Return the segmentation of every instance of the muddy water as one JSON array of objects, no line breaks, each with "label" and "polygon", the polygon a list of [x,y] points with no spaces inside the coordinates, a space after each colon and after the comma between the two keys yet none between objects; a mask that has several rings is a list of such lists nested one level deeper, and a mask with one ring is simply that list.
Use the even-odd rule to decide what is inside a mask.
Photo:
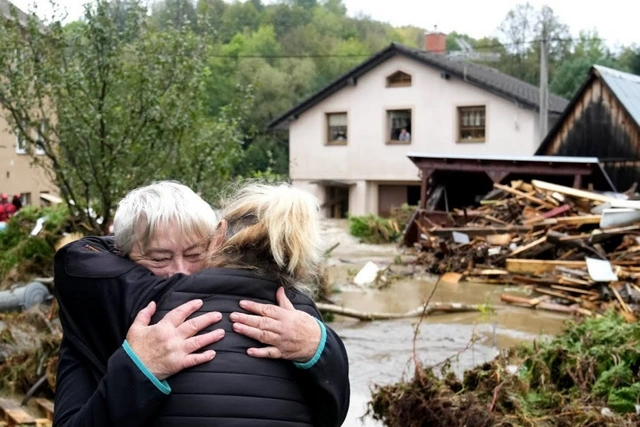
[{"label": "muddy water", "polygon": [[[421,361],[426,364],[434,364],[460,352],[474,339],[474,344],[455,359],[453,366],[459,375],[466,369],[492,359],[500,349],[524,341],[531,341],[537,337],[553,335],[561,329],[565,317],[522,309],[499,306],[499,294],[505,288],[488,285],[466,283],[454,284],[440,282],[432,301],[457,302],[493,305],[496,309],[494,314],[469,313],[433,315],[422,323],[416,342],[416,350]],[[369,400],[371,385],[393,383],[410,374],[413,368],[412,359],[414,330],[417,319],[367,322],[360,322],[338,317],[331,325],[342,336],[349,355],[352,398],[349,414],[344,427],[381,426],[369,418],[361,420]],[[434,285],[434,280],[408,280],[392,284],[389,289],[378,291],[346,291],[339,295],[340,303],[346,307],[367,311],[390,312],[403,312],[415,308],[428,297]]]},{"label": "muddy water", "polygon": [[[517,289],[507,289],[503,286],[469,283],[451,283],[439,282],[432,302],[457,302],[471,304],[488,304],[496,309],[494,313],[469,313],[433,315],[423,321],[416,342],[417,355],[424,364],[435,364],[462,351],[475,336],[474,344],[456,358],[452,366],[460,375],[464,370],[493,358],[499,350],[517,343],[554,335],[561,330],[566,316],[506,306],[500,304],[499,295],[507,290],[517,293]],[[343,339],[350,359],[351,405],[344,427],[381,426],[370,418],[361,419],[365,412],[372,385],[392,383],[410,375],[413,368],[412,360],[414,328],[417,319],[365,322],[337,317],[331,325]],[[406,268],[395,266],[394,261],[407,255],[392,245],[363,245],[346,233],[346,223],[334,221],[325,223],[324,233],[330,243],[340,243],[329,260],[329,281],[342,292],[334,295],[335,302],[349,308],[371,312],[403,312],[416,308],[428,298],[436,282],[434,277],[426,275],[412,275],[392,283],[383,290],[361,289],[350,283],[353,276],[369,260],[381,266],[390,265],[391,270],[399,273],[406,272]]]}]

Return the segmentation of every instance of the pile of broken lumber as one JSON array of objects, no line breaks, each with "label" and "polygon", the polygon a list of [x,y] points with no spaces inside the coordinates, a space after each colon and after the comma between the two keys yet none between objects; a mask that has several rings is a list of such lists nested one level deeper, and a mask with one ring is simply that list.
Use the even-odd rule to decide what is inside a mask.
[{"label": "pile of broken lumber", "polygon": [[416,225],[420,231],[418,262],[434,273],[445,274],[445,280],[462,280],[489,283],[522,285],[531,288],[536,294],[532,300],[504,294],[502,301],[536,308],[589,315],[614,307],[628,317],[634,318],[635,305],[640,299],[640,201],[630,200],[622,194],[602,194],[534,180],[529,183],[514,181],[510,186],[495,184],[495,189],[481,200],[478,206],[453,212],[468,219],[461,227],[443,227],[429,221],[428,214],[417,220]]}]

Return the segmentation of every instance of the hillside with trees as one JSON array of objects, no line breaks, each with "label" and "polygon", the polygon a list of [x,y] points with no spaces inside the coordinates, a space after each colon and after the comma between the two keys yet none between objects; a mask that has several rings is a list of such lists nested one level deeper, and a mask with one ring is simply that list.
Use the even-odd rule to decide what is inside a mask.
[{"label": "hillside with trees", "polygon": [[[210,199],[225,183],[246,177],[283,177],[288,173],[288,144],[286,132],[268,132],[265,124],[337,77],[393,42],[416,48],[423,47],[425,28],[396,27],[361,16],[349,16],[342,0],[283,0],[266,4],[259,0],[226,2],[222,0],[157,0],[147,10],[139,0],[98,0],[91,3],[80,20],[66,23],[61,14],[46,21],[47,30],[42,32],[42,23],[31,17],[26,29],[16,25],[4,25],[0,30],[0,104],[10,112],[9,124],[32,149],[44,150],[46,162],[35,156],[53,175],[67,201],[73,200],[79,207],[90,207],[108,222],[115,203],[128,189],[153,179],[178,178]],[[572,40],[569,29],[549,7],[538,9],[523,3],[506,15],[495,37],[472,39],[461,28],[446,37],[449,52],[470,48],[479,53],[493,53],[495,57],[488,65],[537,85],[539,76],[540,39],[549,41],[549,79],[551,92],[570,98],[581,85],[590,66],[596,63],[640,74],[640,46],[611,48],[594,31],[582,33]]]}]

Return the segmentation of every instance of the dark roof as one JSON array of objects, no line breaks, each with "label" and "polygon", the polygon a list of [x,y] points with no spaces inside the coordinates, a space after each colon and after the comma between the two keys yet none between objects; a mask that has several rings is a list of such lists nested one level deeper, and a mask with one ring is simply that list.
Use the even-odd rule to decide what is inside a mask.
[{"label": "dark roof", "polygon": [[[539,88],[487,66],[453,59],[441,54],[437,54],[393,43],[323,88],[269,123],[269,128],[276,128],[291,117],[296,117],[349,84],[353,84],[358,78],[377,66],[395,55],[401,55],[438,69],[478,87],[508,99],[513,100],[529,108],[539,109]],[[567,100],[561,97],[550,94],[549,99],[549,113],[561,114],[568,104]]]},{"label": "dark roof", "polygon": [[616,191],[615,186],[596,157],[532,156],[469,155],[458,155],[431,153],[409,152],[406,156],[419,168],[426,168],[438,171],[453,171],[457,173],[468,172],[485,172],[496,171],[509,173],[500,180],[507,183],[510,174],[545,177],[552,182],[556,181],[551,177],[580,175],[590,177],[597,188],[606,191]]},{"label": "dark roof", "polygon": [[535,154],[543,154],[554,139],[565,121],[573,112],[574,108],[590,85],[593,80],[598,79],[602,80],[604,84],[612,93],[635,122],[636,126],[640,127],[640,76],[616,70],[606,67],[598,65],[593,65],[590,70],[588,77],[585,82],[573,98],[563,114],[548,134],[539,147]]}]

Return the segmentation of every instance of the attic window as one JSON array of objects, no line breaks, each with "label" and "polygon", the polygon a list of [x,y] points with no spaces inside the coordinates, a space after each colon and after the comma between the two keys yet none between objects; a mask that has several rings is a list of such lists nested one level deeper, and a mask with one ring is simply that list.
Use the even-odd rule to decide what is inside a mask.
[{"label": "attic window", "polygon": [[400,87],[411,86],[412,81],[412,77],[408,74],[401,71],[397,71],[386,78],[387,87]]}]

